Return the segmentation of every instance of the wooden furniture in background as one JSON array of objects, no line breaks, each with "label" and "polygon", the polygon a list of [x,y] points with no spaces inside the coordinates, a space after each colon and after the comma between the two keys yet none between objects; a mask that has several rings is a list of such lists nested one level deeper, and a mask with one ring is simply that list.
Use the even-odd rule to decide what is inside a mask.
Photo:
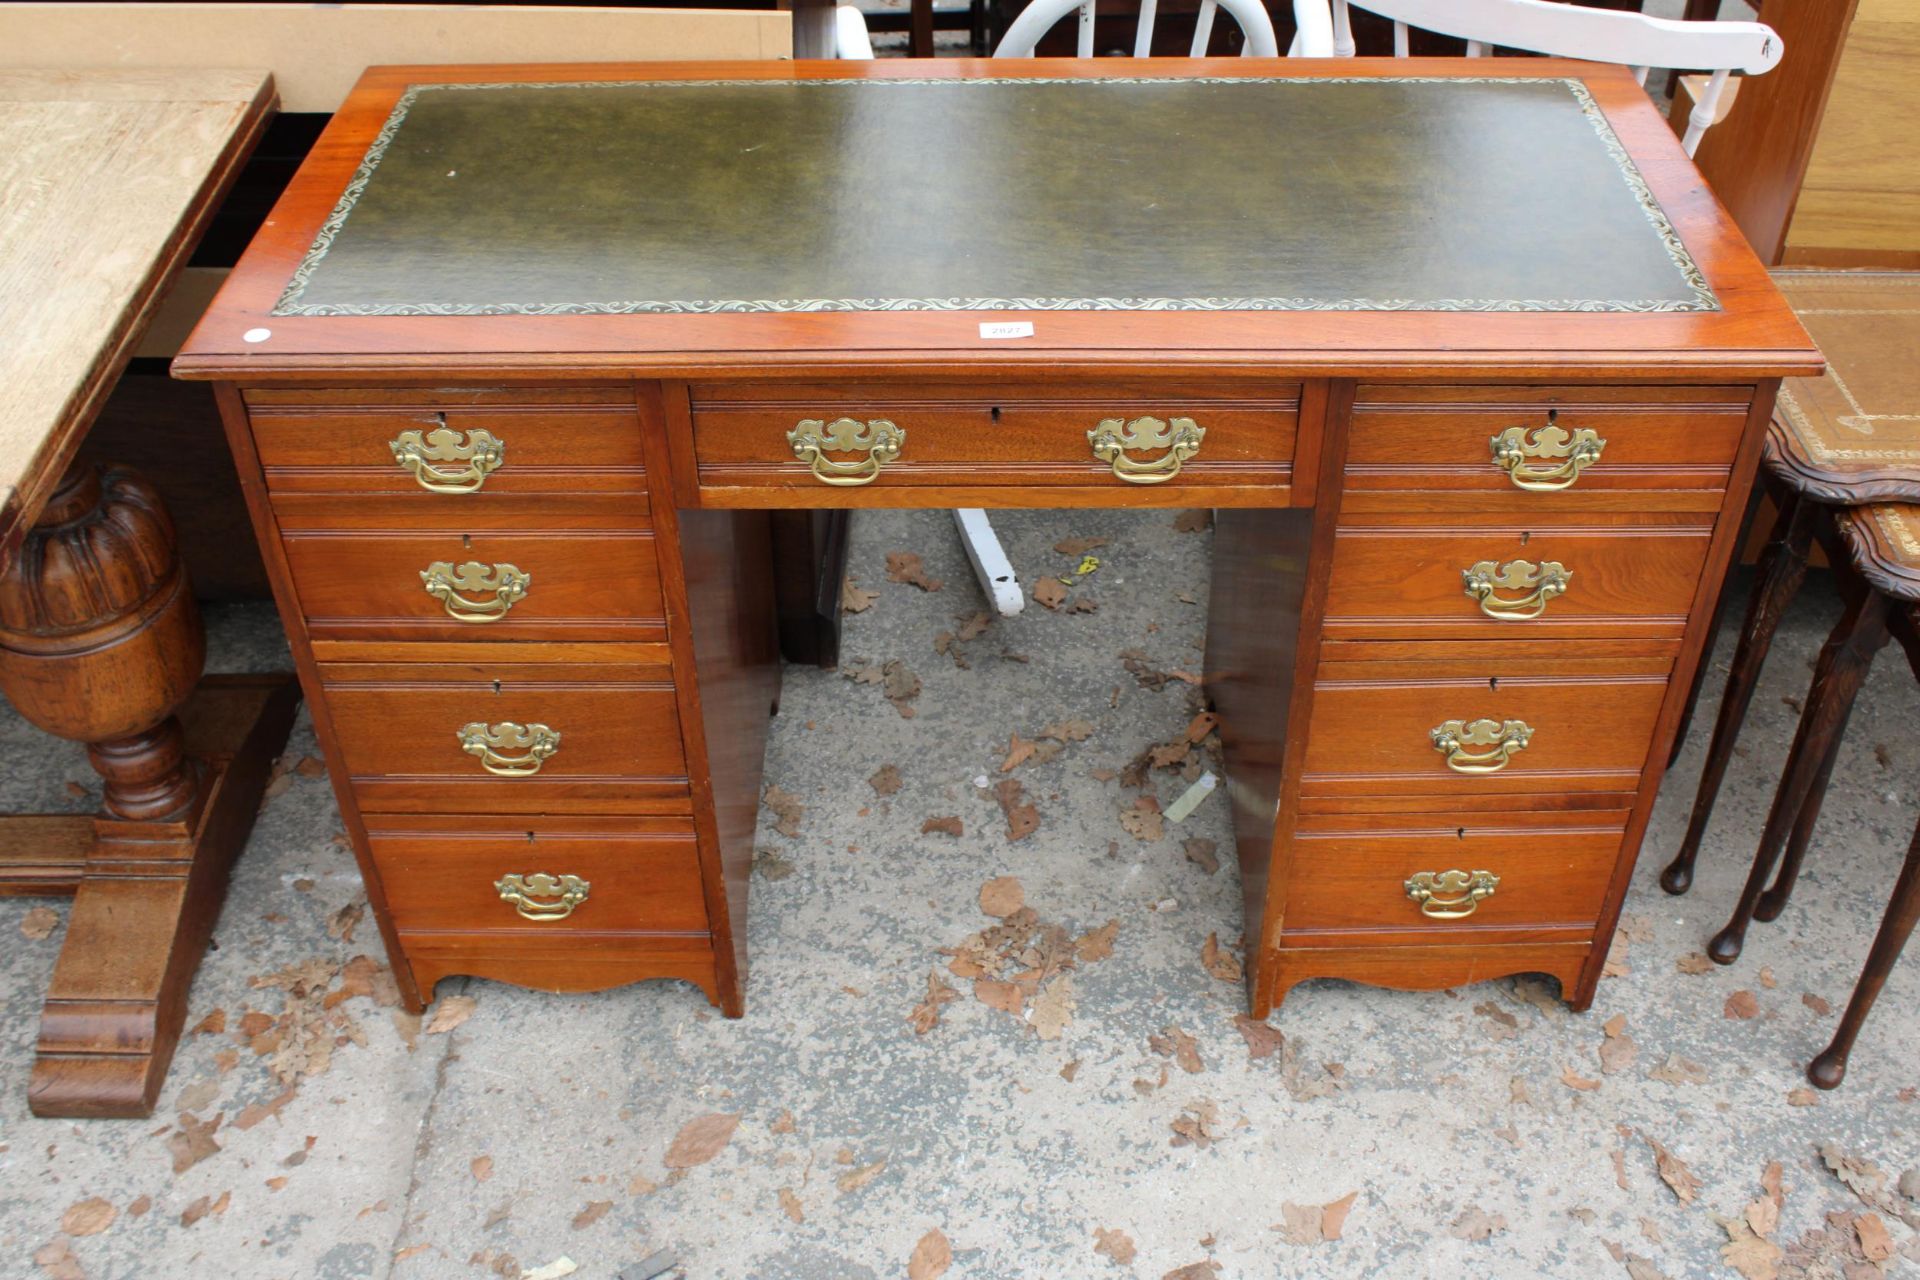
[{"label": "wooden furniture in background", "polygon": [[[576,991],[656,976],[694,980],[729,1015],[744,1011],[747,884],[768,714],[778,695],[765,512],[872,507],[1210,507],[1217,517],[1205,689],[1219,713],[1245,896],[1250,1008],[1262,1017],[1302,978],[1333,976],[1424,990],[1529,970],[1554,974],[1576,1007],[1591,1002],[1737,530],[1779,377],[1818,372],[1820,358],[1638,84],[1621,69],[1552,60],[1367,62],[1228,58],[1113,62],[951,61],[370,70],[176,362],[178,375],[214,381],[335,788],[406,1003],[417,1009],[449,973]],[[919,151],[936,128],[996,139],[963,169],[926,168]],[[541,202],[556,190],[601,231],[587,256],[567,252]],[[813,140],[743,161],[726,128]],[[326,548],[373,537],[395,546],[378,573]],[[752,229],[811,216],[803,255]],[[671,94],[704,142],[689,148],[649,96]],[[787,198],[800,178],[842,193],[829,210]],[[445,147],[477,136],[510,165]],[[574,590],[582,560],[602,581],[598,597]],[[371,180],[341,197],[379,139]],[[643,856],[592,860],[614,838]],[[948,252],[925,254],[926,226],[940,225]],[[1001,234],[1015,217],[1040,257]],[[633,88],[556,90],[585,77]],[[1365,190],[1347,187],[1365,138]],[[1162,128],[1127,128],[1149,102]],[[399,235],[361,236],[362,215]]]},{"label": "wooden furniture in background", "polygon": [[[1778,624],[1804,580],[1811,548],[1818,546],[1841,577],[1847,612],[1822,650],[1791,751],[1759,841],[1752,872],[1728,925],[1709,942],[1707,954],[1726,965],[1740,956],[1751,920],[1773,921],[1784,910],[1810,847],[1850,710],[1878,649],[1897,633],[1919,663],[1911,626],[1914,599],[1920,599],[1920,530],[1907,507],[1874,504],[1920,502],[1920,378],[1907,354],[1920,344],[1920,275],[1807,272],[1776,272],[1776,280],[1831,360],[1832,376],[1821,380],[1792,379],[1783,387],[1765,445],[1764,463],[1777,516],[1748,605],[1685,838],[1660,880],[1670,894],[1687,892],[1716,798]],[[1867,971],[1832,1046],[1808,1068],[1814,1083],[1829,1089],[1840,1083],[1853,1040],[1920,907],[1920,858],[1911,858]]]},{"label": "wooden furniture in background", "polygon": [[[1760,19],[1780,31],[1789,53],[1776,74],[1740,87],[1739,95],[1697,157],[1702,170],[1764,261],[1791,266],[1912,269],[1920,265],[1920,89],[1911,67],[1920,50],[1920,11],[1905,0],[1765,0]],[[1687,92],[1676,95],[1673,116],[1682,128],[1692,107]]]},{"label": "wooden furniture in background", "polygon": [[261,71],[0,72],[0,189],[21,193],[0,248],[0,466],[0,689],[22,717],[51,734],[83,743],[104,787],[100,814],[0,817],[0,893],[75,895],[42,1017],[28,1100],[35,1114],[137,1116],[150,1113],[184,1020],[187,990],[224,895],[228,866],[245,841],[298,700],[291,677],[201,677],[205,644],[191,588],[160,496],[133,471],[78,457],[85,434],[153,311],[273,110],[273,80]]}]

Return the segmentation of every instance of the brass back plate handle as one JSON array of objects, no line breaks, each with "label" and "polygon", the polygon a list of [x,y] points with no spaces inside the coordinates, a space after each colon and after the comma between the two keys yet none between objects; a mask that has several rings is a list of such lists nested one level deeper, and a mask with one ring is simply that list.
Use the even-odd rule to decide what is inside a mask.
[{"label": "brass back plate handle", "polygon": [[1430,739],[1435,750],[1444,756],[1448,767],[1457,772],[1473,774],[1489,774],[1503,769],[1514,755],[1528,746],[1534,729],[1524,721],[1480,719],[1470,722],[1450,720],[1430,730]]},{"label": "brass back plate handle", "polygon": [[[861,421],[843,416],[829,423],[818,419],[801,420],[786,436],[795,457],[808,465],[816,478],[829,485],[852,486],[868,484],[878,477],[884,466],[898,459],[905,442],[905,431],[888,420]],[[827,457],[829,453],[864,454],[858,461],[839,462]]]},{"label": "brass back plate handle", "polygon": [[[1561,564],[1550,561],[1536,565],[1524,559],[1498,565],[1493,561],[1481,561],[1462,571],[1464,593],[1475,601],[1486,616],[1505,621],[1523,621],[1540,617],[1553,599],[1567,591],[1572,573]],[[1518,598],[1503,598],[1495,593],[1503,590],[1526,592]]]},{"label": "brass back plate handle", "polygon": [[482,428],[462,433],[446,427],[443,423],[429,431],[405,430],[388,443],[395,463],[414,477],[422,488],[434,493],[465,493],[480,490],[488,476],[504,463],[504,442]]},{"label": "brass back plate handle", "polygon": [[1575,483],[1583,469],[1599,460],[1607,442],[1591,428],[1579,428],[1571,433],[1550,420],[1549,423],[1530,430],[1523,426],[1510,427],[1490,437],[1490,449],[1493,463],[1507,473],[1513,486],[1530,491],[1555,491],[1567,489]]},{"label": "brass back plate handle", "polygon": [[1488,871],[1451,869],[1439,872],[1418,872],[1404,882],[1405,893],[1409,899],[1419,904],[1422,914],[1430,918],[1444,920],[1462,919],[1473,914],[1481,901],[1493,895],[1499,886],[1500,877]]},{"label": "brass back plate handle", "polygon": [[529,920],[548,922],[564,919],[589,898],[591,883],[572,874],[556,876],[544,872],[526,875],[508,874],[493,884],[502,902],[514,906],[519,915]]},{"label": "brass back plate handle", "polygon": [[544,724],[503,722],[489,726],[484,722],[470,722],[456,732],[463,751],[476,757],[488,772],[503,777],[525,777],[538,773],[545,762],[558,751],[561,734]]},{"label": "brass back plate handle", "polygon": [[[1206,433],[1191,417],[1175,417],[1170,421],[1148,416],[1125,421],[1115,418],[1101,420],[1087,435],[1094,459],[1108,464],[1116,478],[1135,484],[1159,484],[1175,478],[1184,462],[1197,455]],[[1128,451],[1151,452],[1166,451],[1149,461],[1137,461],[1127,456]]]},{"label": "brass back plate handle", "polygon": [[457,621],[474,624],[488,623],[504,617],[512,606],[527,595],[530,585],[530,574],[509,563],[490,565],[472,560],[458,565],[442,561],[431,564],[419,573],[426,594],[442,602],[446,613]]}]

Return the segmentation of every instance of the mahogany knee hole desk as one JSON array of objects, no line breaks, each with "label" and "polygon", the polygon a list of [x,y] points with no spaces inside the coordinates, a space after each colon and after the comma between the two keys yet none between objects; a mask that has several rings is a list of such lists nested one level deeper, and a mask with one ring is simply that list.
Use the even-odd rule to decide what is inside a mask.
[{"label": "mahogany knee hole desk", "polygon": [[1428,989],[1526,971],[1556,975],[1576,1008],[1590,1003],[1734,542],[1779,378],[1819,372],[1820,357],[1643,92],[1624,70],[1557,61],[1217,60],[697,64],[371,69],[333,121],[174,367],[214,382],[332,780],[404,998],[416,1008],[452,973],[572,992],[660,976],[694,981],[729,1015],[745,1010],[747,876],[777,664],[765,526],[770,509],[837,507],[1211,507],[1218,513],[1204,690],[1220,717],[1246,911],[1250,1009],[1259,1017],[1313,976]]}]

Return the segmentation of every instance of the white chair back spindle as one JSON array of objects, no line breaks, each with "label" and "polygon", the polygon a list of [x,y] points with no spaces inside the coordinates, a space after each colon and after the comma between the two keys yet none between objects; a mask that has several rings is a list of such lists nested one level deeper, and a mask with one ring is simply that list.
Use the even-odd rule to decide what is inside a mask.
[{"label": "white chair back spindle", "polygon": [[[1761,75],[1779,64],[1785,48],[1777,32],[1758,22],[1691,22],[1652,18],[1635,12],[1595,9],[1545,0],[1351,0],[1358,7],[1394,21],[1394,56],[1408,57],[1408,28],[1413,27],[1466,40],[1468,57],[1483,57],[1495,46],[1555,56],[1628,65],[1643,86],[1650,66],[1712,71],[1707,88],[1693,108],[1682,146],[1692,156],[1704,131],[1716,116],[1721,95],[1730,73]],[[1337,57],[1355,53],[1348,0],[1332,0],[1333,51]]]},{"label": "white chair back spindle", "polygon": [[[995,57],[1032,57],[1041,38],[1070,12],[1078,10],[1077,57],[1094,56],[1095,0],[1034,0],[1017,17],[994,52]],[[1222,8],[1235,19],[1246,37],[1241,56],[1278,56],[1277,36],[1263,5],[1256,0],[1202,0],[1189,55],[1202,56],[1207,49],[1217,12]],[[1292,56],[1330,57],[1334,51],[1333,25],[1325,0],[1294,0],[1293,6],[1298,33],[1288,55]],[[1157,0],[1140,0],[1132,56],[1143,57],[1150,54],[1157,12]]]}]

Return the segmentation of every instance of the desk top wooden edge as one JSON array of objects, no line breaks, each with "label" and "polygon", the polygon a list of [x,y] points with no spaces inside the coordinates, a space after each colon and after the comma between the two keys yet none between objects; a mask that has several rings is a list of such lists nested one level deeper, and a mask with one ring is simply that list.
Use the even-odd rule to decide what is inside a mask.
[{"label": "desk top wooden edge", "polygon": [[[573,83],[584,80],[754,80],[1182,77],[1475,77],[1486,70],[1459,59],[1217,59],[1078,60],[955,59],[800,62],[704,62],[369,68],[174,364],[177,377],[290,384],[473,375],[510,381],[603,380],[622,377],[752,377],[798,371],[827,376],[1020,373],[1095,378],[1120,366],[1193,374],[1280,371],[1301,375],[1489,378],[1615,376],[1623,365],[1638,365],[1649,376],[1685,381],[1818,374],[1824,366],[1819,352],[1641,87],[1620,67],[1552,59],[1501,59],[1501,77],[1576,79],[1583,83],[1720,300],[1718,311],[1638,313],[1377,311],[1144,311],[914,311],[699,315],[308,316],[274,314],[274,306],[396,102],[415,83]],[[981,341],[977,325],[995,320],[1035,320],[1044,340]]]},{"label": "desk top wooden edge", "polygon": [[[60,379],[59,409],[42,420],[20,421],[12,414],[4,425],[7,461],[0,476],[0,564],[9,558],[80,446],[100,406],[242,164],[257,143],[277,105],[277,90],[270,71],[224,68],[207,69],[127,70],[104,68],[97,71],[0,69],[0,104],[144,104],[215,107],[232,114],[219,122],[195,184],[179,201],[179,215],[162,239],[139,247],[138,278],[100,314],[68,317],[87,334],[85,347],[74,346],[69,358],[39,369],[40,376]],[[39,305],[59,310],[62,293],[55,288],[39,298]],[[47,310],[36,313],[37,323],[49,321]],[[101,212],[111,214],[112,202],[101,202]]]}]

